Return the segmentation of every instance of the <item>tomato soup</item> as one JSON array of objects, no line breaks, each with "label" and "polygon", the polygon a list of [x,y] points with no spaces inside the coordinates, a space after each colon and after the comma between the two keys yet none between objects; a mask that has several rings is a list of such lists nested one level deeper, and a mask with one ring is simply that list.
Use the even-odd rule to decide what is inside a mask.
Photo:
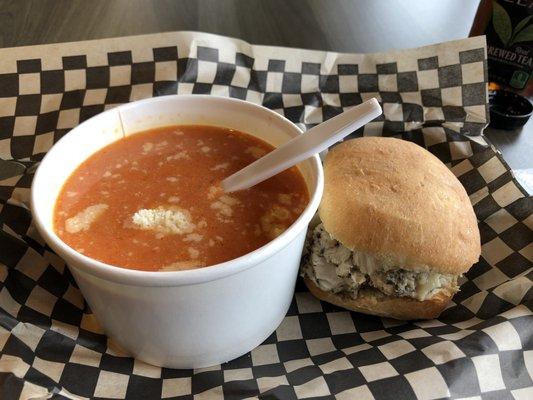
[{"label": "tomato soup", "polygon": [[309,195],[303,178],[297,168],[291,168],[249,189],[229,194],[223,193],[219,182],[274,149],[271,145],[246,133],[224,128],[194,125],[158,128],[129,136],[103,148],[81,164],[68,179],[61,190],[54,211],[54,230],[63,241],[80,253],[109,264],[126,268],[153,271],[165,271],[198,268],[230,260],[259,248],[286,230],[300,215],[309,201]]}]

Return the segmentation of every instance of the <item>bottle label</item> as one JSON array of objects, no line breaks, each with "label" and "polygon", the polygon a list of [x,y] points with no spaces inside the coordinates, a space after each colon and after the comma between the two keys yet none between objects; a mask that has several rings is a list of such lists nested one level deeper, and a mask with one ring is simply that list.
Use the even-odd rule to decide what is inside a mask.
[{"label": "bottle label", "polygon": [[510,86],[517,89],[525,88],[531,75],[533,67],[533,0],[492,0],[492,16],[486,30],[489,74],[492,81]]}]

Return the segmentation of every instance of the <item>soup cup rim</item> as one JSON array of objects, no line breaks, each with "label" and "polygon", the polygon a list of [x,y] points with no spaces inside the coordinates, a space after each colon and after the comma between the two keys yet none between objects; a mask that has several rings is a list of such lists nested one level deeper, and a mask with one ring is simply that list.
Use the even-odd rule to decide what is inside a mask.
[{"label": "soup cup rim", "polygon": [[[295,238],[299,232],[306,229],[317,209],[322,196],[324,181],[322,164],[318,154],[305,161],[312,163],[312,171],[315,180],[314,187],[307,186],[311,198],[304,210],[294,222],[279,236],[257,249],[237,258],[202,268],[174,271],[152,271],[134,270],[116,266],[99,261],[78,252],[69,246],[58,237],[51,226],[44,223],[38,210],[39,194],[34,188],[39,180],[47,163],[47,159],[54,157],[53,146],[45,156],[36,171],[31,188],[31,210],[36,228],[41,235],[54,251],[60,255],[64,254],[66,258],[75,261],[76,265],[71,267],[107,281],[136,286],[176,286],[197,284],[224,278],[251,268],[279,252]],[[219,96],[218,95],[172,95],[162,96],[140,100],[124,104],[96,115],[76,126],[55,144],[58,144],[79,127],[105,114],[153,102],[166,101],[170,98],[191,99],[198,99],[203,98],[207,101],[218,101],[236,104],[243,107],[250,107],[271,117],[293,128],[292,130],[302,134],[302,130],[295,124],[281,115],[263,106],[243,100]]]}]

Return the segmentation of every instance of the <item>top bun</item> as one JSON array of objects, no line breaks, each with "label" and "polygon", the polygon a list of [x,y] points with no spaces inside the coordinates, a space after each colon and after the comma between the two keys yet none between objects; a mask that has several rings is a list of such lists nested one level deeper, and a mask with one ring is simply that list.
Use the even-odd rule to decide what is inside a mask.
[{"label": "top bun", "polygon": [[480,236],[474,211],[464,188],[453,174],[440,160],[418,145],[400,139],[377,137],[365,137],[342,142],[328,153],[324,164],[325,186],[319,214],[326,230],[336,239],[350,249],[368,253],[387,261],[388,265],[409,270],[426,266],[439,273],[458,275],[464,273],[480,258]]}]

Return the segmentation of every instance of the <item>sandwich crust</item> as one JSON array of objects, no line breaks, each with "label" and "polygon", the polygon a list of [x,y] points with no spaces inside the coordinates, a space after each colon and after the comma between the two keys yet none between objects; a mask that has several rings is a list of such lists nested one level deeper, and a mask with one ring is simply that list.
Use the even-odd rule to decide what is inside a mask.
[{"label": "sandwich crust", "polygon": [[[325,186],[319,214],[326,230],[337,240],[350,249],[372,254],[385,259],[390,264],[403,269],[412,270],[422,266],[444,274],[461,275],[478,261],[480,253],[480,238],[476,217],[466,191],[454,175],[440,160],[418,145],[396,138],[367,137],[346,141],[336,146],[328,153],[324,164]],[[377,307],[375,295],[367,298],[348,301],[347,305],[385,315],[412,315],[404,306],[433,315],[444,307],[440,299],[419,302],[408,299],[380,300],[384,305]],[[419,309],[417,303],[423,304]]]},{"label": "sandwich crust", "polygon": [[454,293],[446,289],[442,289],[438,291],[429,299],[421,301],[406,297],[398,297],[388,296],[376,289],[370,288],[361,289],[355,299],[343,295],[325,291],[319,288],[313,281],[308,278],[304,278],[304,282],[312,294],[319,299],[346,309],[357,312],[402,320],[416,320],[437,318],[447,305]]}]

